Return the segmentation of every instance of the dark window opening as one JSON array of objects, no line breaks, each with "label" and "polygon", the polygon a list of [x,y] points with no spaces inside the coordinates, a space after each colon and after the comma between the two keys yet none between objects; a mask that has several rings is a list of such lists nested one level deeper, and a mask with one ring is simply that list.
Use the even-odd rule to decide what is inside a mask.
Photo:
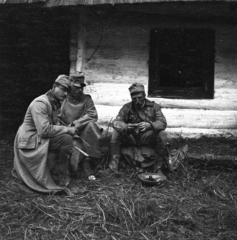
[{"label": "dark window opening", "polygon": [[214,95],[214,69],[215,47],[215,33],[213,29],[155,29],[151,31],[150,48],[149,73],[149,78],[148,93],[149,97],[179,98],[180,99],[212,99]]}]

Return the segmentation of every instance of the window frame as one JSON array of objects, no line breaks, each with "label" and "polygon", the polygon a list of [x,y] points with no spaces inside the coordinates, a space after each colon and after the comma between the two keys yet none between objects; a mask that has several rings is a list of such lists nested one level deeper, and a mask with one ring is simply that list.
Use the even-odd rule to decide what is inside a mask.
[{"label": "window frame", "polygon": [[193,30],[202,31],[205,36],[205,41],[203,41],[203,73],[202,86],[200,87],[187,88],[177,87],[167,87],[161,86],[160,82],[160,73],[161,69],[160,64],[159,54],[161,50],[162,46],[159,46],[158,42],[160,37],[162,37],[165,32],[174,31],[182,31],[186,29],[189,30],[190,28],[174,28],[176,29],[168,28],[155,28],[151,29],[150,38],[149,63],[149,70],[148,93],[148,97],[156,97],[179,99],[214,99],[214,88],[215,66],[215,30],[211,28],[191,28]]}]

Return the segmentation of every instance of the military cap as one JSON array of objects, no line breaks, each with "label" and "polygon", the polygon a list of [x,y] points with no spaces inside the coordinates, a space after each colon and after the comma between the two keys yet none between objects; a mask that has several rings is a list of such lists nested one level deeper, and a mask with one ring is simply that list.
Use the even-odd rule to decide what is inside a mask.
[{"label": "military cap", "polygon": [[72,83],[72,85],[73,85],[77,87],[84,87],[87,85],[83,82],[85,81],[85,77],[83,73],[82,72],[78,72],[80,73],[70,75],[70,77],[69,77]]},{"label": "military cap", "polygon": [[68,76],[66,75],[59,75],[55,81],[55,83],[58,83],[63,86],[69,89],[71,85],[70,86],[70,81]]},{"label": "military cap", "polygon": [[145,92],[144,86],[143,85],[138,83],[136,83],[132,84],[129,88],[130,93],[132,96],[133,93],[144,92]]}]

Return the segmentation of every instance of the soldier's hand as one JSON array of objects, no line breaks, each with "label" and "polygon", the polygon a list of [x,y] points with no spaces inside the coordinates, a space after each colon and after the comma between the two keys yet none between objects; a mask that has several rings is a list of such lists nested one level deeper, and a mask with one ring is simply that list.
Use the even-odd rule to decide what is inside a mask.
[{"label": "soldier's hand", "polygon": [[150,123],[148,122],[142,122],[138,124],[140,131],[142,132],[150,130],[152,127]]},{"label": "soldier's hand", "polygon": [[76,134],[76,128],[74,127],[68,127],[68,133],[72,136]]},{"label": "soldier's hand", "polygon": [[73,124],[74,124],[73,127],[74,125],[77,130],[82,129],[82,124],[78,121],[74,121]]}]

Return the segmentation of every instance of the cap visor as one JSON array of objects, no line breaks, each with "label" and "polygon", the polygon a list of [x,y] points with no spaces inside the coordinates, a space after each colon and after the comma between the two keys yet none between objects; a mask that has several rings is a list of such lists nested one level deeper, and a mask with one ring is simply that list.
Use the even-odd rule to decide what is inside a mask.
[{"label": "cap visor", "polygon": [[144,93],[144,91],[137,91],[133,92],[129,95],[134,96],[141,94],[139,93]]},{"label": "cap visor", "polygon": [[74,83],[73,85],[77,87],[85,87],[87,85],[84,83],[80,83],[82,84],[75,83],[77,84]]},{"label": "cap visor", "polygon": [[69,89],[69,86],[68,85],[59,83],[59,84],[68,89]]}]

